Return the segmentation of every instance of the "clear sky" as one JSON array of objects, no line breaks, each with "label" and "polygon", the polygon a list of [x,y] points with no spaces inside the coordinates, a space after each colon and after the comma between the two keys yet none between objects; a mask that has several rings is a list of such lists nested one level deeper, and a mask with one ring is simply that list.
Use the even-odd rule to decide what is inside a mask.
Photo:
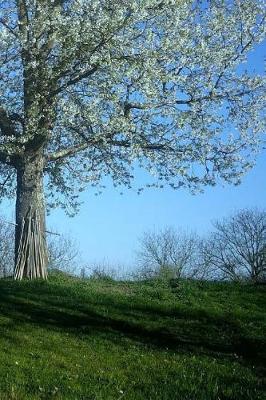
[{"label": "clear sky", "polygon": [[[146,230],[167,226],[180,227],[196,231],[200,234],[206,234],[211,228],[211,221],[229,214],[240,208],[253,207],[266,208],[266,154],[264,153],[257,158],[257,165],[242,179],[242,184],[236,187],[227,185],[207,188],[204,193],[193,196],[184,190],[175,191],[169,188],[161,189],[148,189],[138,196],[136,191],[124,190],[124,194],[120,196],[120,191],[109,185],[102,195],[95,197],[91,189],[83,193],[81,197],[84,202],[78,215],[73,218],[68,218],[61,210],[55,210],[48,218],[48,227],[60,233],[72,236],[79,244],[83,261],[88,264],[96,262],[106,261],[115,266],[124,266],[125,270],[133,267],[136,249],[138,244],[138,237]],[[261,73],[263,73],[266,44],[260,46],[251,54],[248,65],[250,69],[255,69]],[[11,218],[14,213],[13,202],[4,202],[0,207],[0,213],[7,215]],[[141,172],[138,179],[143,180]]]},{"label": "clear sky", "polygon": [[150,229],[168,226],[180,227],[194,230],[203,235],[211,229],[211,221],[229,214],[240,208],[255,207],[264,208],[266,204],[266,157],[262,155],[258,160],[256,167],[247,174],[239,186],[219,186],[212,188],[207,188],[204,194],[192,195],[182,190],[176,191],[167,188],[160,190],[153,189],[147,190],[139,196],[132,191],[126,190],[122,196],[115,190],[110,187],[100,196],[96,197],[89,191],[83,194],[82,198],[84,202],[79,214],[75,217],[70,219],[64,216],[63,212],[55,211],[48,219],[49,225],[59,232],[68,232],[78,240],[85,260],[89,262],[108,260],[110,264],[123,265],[127,268],[134,264],[134,251],[137,247],[137,240],[141,233]]}]

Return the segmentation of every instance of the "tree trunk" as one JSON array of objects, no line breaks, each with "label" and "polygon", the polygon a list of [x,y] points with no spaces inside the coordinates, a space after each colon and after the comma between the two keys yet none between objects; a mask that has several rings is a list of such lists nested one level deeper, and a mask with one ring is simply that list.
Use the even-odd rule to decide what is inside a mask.
[{"label": "tree trunk", "polygon": [[14,278],[19,280],[25,278],[31,279],[40,278],[47,279],[47,274],[48,254],[47,249],[45,229],[45,211],[43,181],[43,172],[44,162],[42,152],[29,152],[24,156],[17,169],[17,187],[16,210],[16,223],[15,246],[15,265]]}]

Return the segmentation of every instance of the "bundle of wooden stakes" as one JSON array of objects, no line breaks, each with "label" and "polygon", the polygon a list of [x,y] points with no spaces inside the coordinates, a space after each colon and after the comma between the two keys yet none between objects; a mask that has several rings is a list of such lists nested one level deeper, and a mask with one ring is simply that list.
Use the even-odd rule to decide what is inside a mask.
[{"label": "bundle of wooden stakes", "polygon": [[22,224],[21,233],[16,266],[15,265],[14,278],[19,281],[23,278],[33,279],[38,278],[47,279],[47,269],[48,257],[46,244],[45,233],[41,225],[41,219],[37,209],[32,215],[31,209],[27,217],[23,219]]}]

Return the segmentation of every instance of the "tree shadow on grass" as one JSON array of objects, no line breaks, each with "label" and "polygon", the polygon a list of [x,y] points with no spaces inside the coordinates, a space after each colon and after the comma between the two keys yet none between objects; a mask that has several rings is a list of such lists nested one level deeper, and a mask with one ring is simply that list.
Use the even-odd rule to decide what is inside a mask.
[{"label": "tree shadow on grass", "polygon": [[252,339],[245,337],[238,322],[224,316],[213,315],[203,310],[192,309],[188,307],[168,310],[161,308],[156,304],[134,303],[134,299],[125,302],[114,296],[102,293],[100,298],[92,298],[85,299],[75,290],[63,288],[63,286],[43,283],[38,283],[34,285],[9,281],[0,281],[0,314],[5,316],[12,320],[15,325],[28,323],[60,330],[65,330],[76,335],[100,334],[111,340],[117,342],[121,341],[121,335],[150,346],[182,352],[188,352],[202,354],[207,354],[213,357],[231,357],[240,356],[243,362],[250,363],[260,368],[265,364],[265,341]]}]

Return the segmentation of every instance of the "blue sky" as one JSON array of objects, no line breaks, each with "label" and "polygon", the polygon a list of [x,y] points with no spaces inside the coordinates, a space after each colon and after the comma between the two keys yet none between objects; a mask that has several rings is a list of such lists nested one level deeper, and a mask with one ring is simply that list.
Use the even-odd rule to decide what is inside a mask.
[{"label": "blue sky", "polygon": [[[69,218],[60,210],[54,210],[48,218],[48,227],[62,234],[71,235],[79,244],[83,261],[89,264],[96,262],[105,262],[118,267],[124,266],[125,271],[134,267],[135,254],[138,244],[138,238],[145,230],[161,228],[165,226],[188,229],[203,234],[207,233],[211,228],[211,221],[226,216],[239,208],[256,207],[262,208],[266,207],[266,160],[265,153],[258,156],[256,166],[242,179],[242,184],[238,186],[220,185],[215,187],[207,188],[204,193],[193,196],[184,190],[175,191],[169,188],[161,189],[148,189],[138,196],[136,191],[125,190],[123,195],[110,184],[101,196],[95,197],[91,188],[81,195],[83,203],[79,213],[75,218]],[[258,47],[250,56],[248,67],[262,73],[264,69],[264,63],[266,44]],[[14,214],[14,203],[5,201],[0,207],[0,213],[7,215],[12,221]],[[144,175],[140,174],[138,179],[142,180]]]},{"label": "blue sky", "polygon": [[70,219],[64,216],[63,211],[54,211],[48,220],[49,225],[59,232],[67,232],[77,239],[83,254],[83,259],[88,262],[107,261],[111,264],[132,268],[134,264],[135,252],[138,245],[138,237],[146,230],[160,228],[164,226],[171,226],[194,230],[203,235],[211,229],[211,221],[229,214],[240,208],[253,207],[265,208],[266,204],[266,157],[262,155],[258,159],[256,167],[247,174],[239,186],[218,186],[206,189],[204,193],[193,196],[185,191],[176,191],[166,188],[161,190],[151,189],[138,196],[134,191],[125,191],[122,197],[119,192],[109,187],[101,196],[95,197],[91,191],[84,193],[82,197],[84,203],[78,215]]},{"label": "blue sky", "polygon": [[[71,236],[78,242],[82,255],[82,261],[88,264],[95,263],[108,263],[125,271],[134,269],[135,251],[138,246],[138,237],[145,231],[152,229],[158,229],[165,226],[179,227],[197,232],[204,235],[211,229],[211,222],[215,219],[223,217],[241,208],[251,207],[266,208],[266,158],[264,153],[257,158],[257,164],[243,179],[241,185],[237,186],[226,185],[207,188],[203,194],[192,195],[185,190],[159,189],[148,189],[138,196],[134,190],[125,190],[122,196],[119,191],[109,186],[102,195],[96,197],[90,189],[82,194],[83,204],[78,215],[73,218],[66,217],[62,210],[55,210],[48,218],[48,224],[49,228],[59,233]],[[14,214],[13,205],[10,201],[1,205],[0,213],[7,213],[10,220]]]}]

